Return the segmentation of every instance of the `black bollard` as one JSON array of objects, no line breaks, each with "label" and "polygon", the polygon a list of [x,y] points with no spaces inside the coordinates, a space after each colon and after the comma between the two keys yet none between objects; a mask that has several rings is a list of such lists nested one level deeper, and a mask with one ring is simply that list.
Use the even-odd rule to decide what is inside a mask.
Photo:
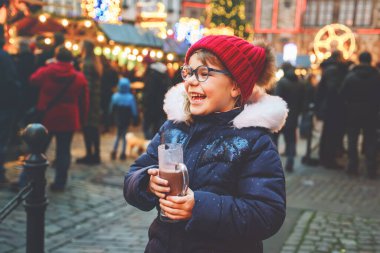
[{"label": "black bollard", "polygon": [[29,124],[24,130],[22,134],[23,139],[27,144],[30,150],[30,153],[27,157],[24,163],[24,172],[27,178],[27,182],[32,184],[32,191],[25,200],[24,205],[27,215],[27,236],[26,253],[43,253],[44,251],[45,212],[48,202],[45,192],[46,183],[45,172],[48,165],[46,157],[43,153],[48,139],[48,133],[45,127],[40,124]]}]

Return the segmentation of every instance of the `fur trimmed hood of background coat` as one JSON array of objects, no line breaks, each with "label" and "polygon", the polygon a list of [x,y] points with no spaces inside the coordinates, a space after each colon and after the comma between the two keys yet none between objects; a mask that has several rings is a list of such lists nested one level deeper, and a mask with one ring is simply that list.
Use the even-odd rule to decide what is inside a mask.
[{"label": "fur trimmed hood of background coat", "polygon": [[[286,102],[280,97],[267,94],[262,88],[255,86],[254,91],[241,113],[233,119],[233,126],[239,129],[247,127],[262,127],[268,129],[272,132],[279,132],[284,125],[288,114],[288,110]],[[172,120],[175,122],[184,122],[187,118],[184,107],[187,95],[183,83],[180,83],[173,87],[166,93],[164,101],[164,111],[166,112],[168,120]]]}]

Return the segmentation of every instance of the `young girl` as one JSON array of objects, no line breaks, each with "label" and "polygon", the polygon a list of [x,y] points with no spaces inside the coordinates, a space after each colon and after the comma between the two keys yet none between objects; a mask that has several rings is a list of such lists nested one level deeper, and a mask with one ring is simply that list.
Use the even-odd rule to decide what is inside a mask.
[{"label": "young girl", "polygon": [[[147,152],[137,159],[126,176],[124,186],[124,196],[128,203],[146,212],[154,208],[162,209],[168,218],[180,221],[175,223],[165,223],[156,218],[149,229],[149,241],[145,251],[151,253],[219,253],[223,252],[238,253],[256,253],[263,252],[262,241],[271,236],[281,227],[285,217],[285,184],[281,162],[276,148],[270,139],[270,131],[278,131],[284,123],[287,113],[286,103],[282,99],[265,94],[264,89],[270,82],[274,74],[274,57],[267,46],[257,46],[237,37],[220,35],[204,37],[191,46],[186,55],[182,73],[184,83],[174,87],[167,93],[164,107],[169,120],[165,122],[148,147]],[[182,143],[184,151],[184,160],[189,172],[189,188],[185,196],[165,196],[170,190],[168,182],[158,176],[158,162],[157,147],[161,143]]]}]

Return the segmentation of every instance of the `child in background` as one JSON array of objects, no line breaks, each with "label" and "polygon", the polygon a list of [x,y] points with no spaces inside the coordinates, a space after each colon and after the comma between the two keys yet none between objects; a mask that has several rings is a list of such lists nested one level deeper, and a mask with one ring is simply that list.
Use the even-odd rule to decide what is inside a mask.
[{"label": "child in background", "polygon": [[120,155],[120,160],[126,160],[126,134],[132,119],[134,124],[136,124],[138,120],[138,115],[136,103],[134,96],[130,91],[130,82],[128,78],[120,78],[118,84],[118,90],[112,97],[110,105],[110,113],[114,113],[117,130],[117,134],[113,149],[111,153],[111,159],[114,160],[116,159],[118,146],[121,139],[122,143],[122,149]]},{"label": "child in background", "polygon": [[[146,212],[154,208],[162,209],[167,217],[178,222],[174,223],[162,222],[158,216],[149,228],[149,240],[144,253],[263,253],[262,241],[276,233],[284,221],[286,208],[284,175],[279,154],[270,137],[270,132],[279,131],[284,124],[287,114],[287,104],[280,98],[266,94],[264,88],[270,88],[275,70],[274,56],[269,47],[265,45],[254,45],[236,36],[215,35],[205,37],[191,46],[187,52],[181,74],[184,82],[170,89],[166,95],[164,106],[168,118],[148,146],[147,151],[136,160],[125,177],[124,186],[124,196],[128,203]],[[183,147],[184,162],[188,168],[189,187],[185,196],[166,196],[170,189],[168,181],[159,177],[158,164],[158,146],[162,143],[180,143]]]}]

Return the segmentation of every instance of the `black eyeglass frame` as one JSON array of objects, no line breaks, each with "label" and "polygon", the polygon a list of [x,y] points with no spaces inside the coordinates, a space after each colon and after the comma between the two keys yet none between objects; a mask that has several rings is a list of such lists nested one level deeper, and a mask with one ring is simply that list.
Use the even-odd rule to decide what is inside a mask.
[{"label": "black eyeglass frame", "polygon": [[[209,76],[209,72],[215,72],[220,73],[231,76],[231,75],[228,71],[224,70],[220,70],[209,67],[205,65],[201,65],[194,69],[192,69],[189,65],[185,65],[181,67],[181,76],[184,81],[188,80],[191,77],[195,74],[196,79],[200,82],[206,82]],[[208,71],[206,79],[201,81],[200,79],[199,81],[198,70],[200,68],[203,67],[207,68]],[[189,76],[186,79],[182,74],[182,70],[184,67],[188,67],[190,70],[191,71]]]}]

